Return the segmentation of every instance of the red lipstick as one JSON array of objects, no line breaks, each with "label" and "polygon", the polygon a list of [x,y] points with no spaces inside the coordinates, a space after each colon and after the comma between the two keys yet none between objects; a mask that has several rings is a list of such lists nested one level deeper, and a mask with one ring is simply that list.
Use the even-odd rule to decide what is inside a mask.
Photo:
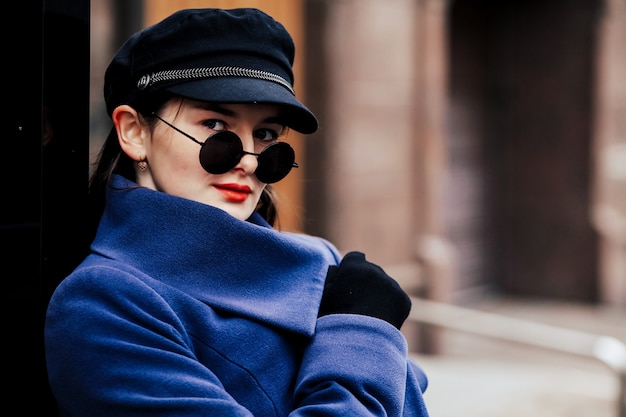
[{"label": "red lipstick", "polygon": [[242,202],[246,200],[251,192],[250,187],[234,183],[230,183],[226,184],[214,184],[215,188],[229,201],[234,202]]}]

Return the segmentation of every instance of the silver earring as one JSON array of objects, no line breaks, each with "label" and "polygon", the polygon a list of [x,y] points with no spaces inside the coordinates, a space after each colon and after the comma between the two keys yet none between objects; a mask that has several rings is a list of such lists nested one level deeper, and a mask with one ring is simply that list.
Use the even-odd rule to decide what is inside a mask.
[{"label": "silver earring", "polygon": [[145,172],[147,169],[148,165],[146,161],[144,160],[142,160],[137,163],[138,168],[141,172]]}]

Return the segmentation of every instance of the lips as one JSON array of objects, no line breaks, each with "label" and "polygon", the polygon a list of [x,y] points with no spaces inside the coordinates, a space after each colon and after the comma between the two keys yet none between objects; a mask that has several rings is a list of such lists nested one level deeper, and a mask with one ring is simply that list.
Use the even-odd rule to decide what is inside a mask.
[{"label": "lips", "polygon": [[215,187],[227,200],[235,202],[241,202],[245,201],[251,192],[250,186],[242,185],[233,183],[231,184],[216,184]]}]

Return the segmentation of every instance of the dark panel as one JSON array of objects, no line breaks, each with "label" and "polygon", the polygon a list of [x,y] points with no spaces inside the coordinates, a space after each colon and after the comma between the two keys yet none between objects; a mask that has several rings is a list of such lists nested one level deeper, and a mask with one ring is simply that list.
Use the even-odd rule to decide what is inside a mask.
[{"label": "dark panel", "polygon": [[597,301],[597,242],[590,220],[591,188],[591,161],[590,152],[593,106],[593,74],[594,50],[599,2],[592,0],[560,0],[551,2],[531,1],[501,2],[491,8],[489,86],[490,145],[499,151],[497,174],[500,179],[500,205],[506,216],[501,226],[502,242],[499,259],[503,262],[503,273],[499,278],[502,286],[508,293],[589,302]]},{"label": "dark panel", "polygon": [[591,187],[591,154],[595,42],[597,19],[602,2],[597,0],[517,0],[504,2],[496,0],[457,0],[451,3],[450,26],[450,89],[449,142],[452,184],[450,194],[449,236],[459,249],[459,275],[464,289],[489,288],[509,294],[589,302],[598,301],[597,238],[590,221]]},{"label": "dark panel", "polygon": [[10,371],[9,386],[4,407],[8,410],[20,409],[20,414],[57,416],[56,407],[48,388],[43,351],[43,318],[49,295],[58,281],[75,266],[77,257],[82,250],[79,223],[86,192],[88,168],[89,108],[89,0],[69,2],[55,1],[16,2],[12,4],[11,23],[14,40],[6,43],[10,65],[4,65],[11,85],[6,87],[8,110],[2,112],[3,126],[10,128],[3,136],[0,170],[6,183],[0,213],[0,240],[2,255],[4,293],[9,295],[4,315],[9,337],[4,356],[12,362],[4,367]]},{"label": "dark panel", "polygon": [[0,167],[0,174],[5,184],[0,214],[0,242],[2,250],[3,280],[3,292],[8,295],[8,303],[2,303],[8,309],[3,316],[9,331],[5,333],[5,351],[6,368],[10,373],[8,391],[4,407],[7,413],[19,406],[20,411],[36,413],[31,404],[38,403],[41,385],[40,326],[39,285],[40,279],[41,136],[42,92],[41,68],[42,2],[19,2],[14,5],[18,12],[10,15],[16,41],[5,42],[11,65],[5,65],[11,85],[4,90],[7,97],[2,126],[10,128],[2,137],[3,142]]}]

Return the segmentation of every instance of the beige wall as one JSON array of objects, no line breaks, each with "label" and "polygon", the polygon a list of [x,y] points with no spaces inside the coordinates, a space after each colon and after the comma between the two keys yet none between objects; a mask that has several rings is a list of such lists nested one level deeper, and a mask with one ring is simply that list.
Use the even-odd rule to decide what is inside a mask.
[{"label": "beige wall", "polygon": [[[320,15],[319,21],[309,22],[308,35],[322,37],[322,45],[309,62],[312,67],[324,62],[324,68],[314,68],[325,76],[316,81],[323,88],[310,91],[323,126],[313,139],[324,144],[324,154],[318,157],[324,168],[310,173],[305,185],[322,183],[315,192],[325,203],[306,216],[319,216],[319,211],[326,213],[325,220],[315,230],[331,240],[343,251],[360,250],[373,262],[384,265],[405,287],[417,292],[424,269],[437,276],[429,282],[442,284],[449,263],[447,245],[441,235],[441,196],[446,160],[443,142],[446,79],[445,34],[445,2],[436,0],[424,1],[403,0],[383,1],[344,0],[340,1],[311,1],[308,8]],[[439,291],[430,291],[430,297],[444,297]]]}]

